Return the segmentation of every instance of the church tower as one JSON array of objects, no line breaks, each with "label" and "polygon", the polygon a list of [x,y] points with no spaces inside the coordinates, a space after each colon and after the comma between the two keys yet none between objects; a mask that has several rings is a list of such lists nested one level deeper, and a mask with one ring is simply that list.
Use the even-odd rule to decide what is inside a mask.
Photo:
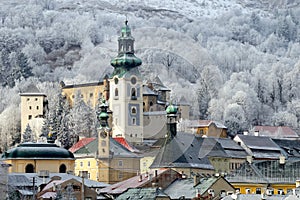
[{"label": "church tower", "polygon": [[135,143],[143,143],[143,115],[142,111],[143,107],[142,79],[138,68],[142,63],[141,59],[137,58],[134,54],[134,39],[131,34],[131,30],[128,25],[128,21],[126,19],[125,25],[121,30],[121,34],[118,40],[118,56],[111,60],[111,64],[114,68],[114,72],[110,80],[110,95],[109,102],[110,108],[113,112],[113,137],[123,137],[130,142]]}]

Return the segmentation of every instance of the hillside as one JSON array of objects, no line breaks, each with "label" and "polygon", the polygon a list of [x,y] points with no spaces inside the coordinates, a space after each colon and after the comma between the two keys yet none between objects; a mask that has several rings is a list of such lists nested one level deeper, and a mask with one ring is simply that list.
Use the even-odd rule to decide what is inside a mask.
[{"label": "hillside", "polygon": [[[10,113],[19,113],[19,93],[30,83],[36,84],[41,91],[48,94],[51,108],[53,97],[57,94],[59,82],[76,83],[95,81],[112,71],[110,60],[117,52],[117,39],[120,29],[127,15],[136,43],[136,55],[144,61],[140,69],[144,77],[154,78],[157,74],[172,91],[172,99],[176,102],[182,95],[187,97],[192,106],[192,113],[193,118],[212,119],[225,123],[231,133],[236,134],[255,125],[285,125],[300,128],[300,65],[299,61],[300,47],[300,3],[295,0],[272,1],[264,0],[194,0],[186,1],[174,0],[166,2],[157,0],[137,1],[122,1],[46,0],[37,1],[13,0],[2,0],[0,4],[0,77],[1,89],[0,118],[3,126],[14,117],[16,122],[19,118]],[[2,128],[1,135],[11,132],[10,128]],[[17,122],[13,129],[18,130]]]}]

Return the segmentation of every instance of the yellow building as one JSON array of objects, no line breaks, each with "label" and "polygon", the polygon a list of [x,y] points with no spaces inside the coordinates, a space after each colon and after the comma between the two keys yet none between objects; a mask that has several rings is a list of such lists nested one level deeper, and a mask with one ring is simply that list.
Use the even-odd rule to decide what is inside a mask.
[{"label": "yellow building", "polygon": [[61,83],[62,89],[62,95],[67,98],[68,101],[71,106],[74,104],[75,96],[76,98],[77,93],[79,93],[81,98],[88,104],[92,107],[95,108],[98,103],[99,98],[103,98],[107,100],[108,100],[109,96],[109,82],[107,78],[107,77],[102,80],[98,82],[92,83],[81,84],[71,85],[64,85],[64,83]]},{"label": "yellow building", "polygon": [[9,172],[22,173],[36,173],[43,170],[46,170],[53,173],[59,173],[74,172],[74,165],[75,159],[73,154],[69,151],[63,148],[61,148],[54,144],[46,143],[23,143],[14,148],[7,151],[2,155],[2,160],[4,160],[7,164],[11,164],[13,166],[9,170]]},{"label": "yellow building", "polygon": [[300,161],[293,161],[291,162],[287,161],[283,162],[279,160],[267,160],[263,161],[252,161],[252,163],[247,162],[244,164],[237,170],[233,173],[227,176],[226,179],[242,194],[260,194],[264,193],[268,195],[275,194],[286,194],[296,187],[296,182],[298,177],[300,177],[300,170],[299,172],[300,165]]},{"label": "yellow building", "polygon": [[[75,164],[75,175],[80,175],[87,172],[89,179],[103,182],[108,183],[114,183],[125,180],[134,176],[139,172],[140,168],[140,157],[133,153],[128,150],[112,138],[110,138],[109,143],[109,150],[104,150],[110,153],[108,157],[100,156],[97,154],[98,150],[98,138],[82,138],[79,142],[74,145],[70,150],[74,153],[76,159]],[[104,152],[102,149],[100,151]]]},{"label": "yellow building", "polygon": [[208,120],[197,120],[191,122],[191,126],[190,124],[189,127],[192,131],[200,136],[215,137],[227,138],[227,127],[224,126],[224,125],[214,121]]}]

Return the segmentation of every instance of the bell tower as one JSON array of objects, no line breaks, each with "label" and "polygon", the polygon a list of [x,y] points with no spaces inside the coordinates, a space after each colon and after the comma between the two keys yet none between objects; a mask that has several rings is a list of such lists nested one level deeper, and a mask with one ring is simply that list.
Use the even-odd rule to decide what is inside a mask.
[{"label": "bell tower", "polygon": [[131,34],[131,30],[128,25],[128,21],[126,20],[124,25],[121,30],[121,34],[118,39],[118,54],[111,62],[111,64],[114,68],[113,74],[110,80],[110,95],[109,102],[110,108],[113,112],[113,125],[112,129],[113,137],[122,137],[132,143],[142,143],[143,139],[143,115],[142,111],[143,107],[142,79],[138,68],[142,63],[141,59],[137,58],[134,53],[134,39]]},{"label": "bell tower", "polygon": [[107,105],[105,100],[103,98],[101,106],[100,107],[101,110],[99,115],[98,118],[100,122],[100,126],[98,130],[98,158],[109,158],[109,154],[110,146],[109,142],[110,138],[110,132],[111,130],[108,125],[108,120],[109,116],[107,112],[108,105]]}]

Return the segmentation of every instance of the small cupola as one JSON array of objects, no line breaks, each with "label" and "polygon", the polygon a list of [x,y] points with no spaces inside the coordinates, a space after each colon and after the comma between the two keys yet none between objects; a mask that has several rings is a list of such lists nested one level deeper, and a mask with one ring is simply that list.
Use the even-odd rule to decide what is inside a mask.
[{"label": "small cupola", "polygon": [[166,108],[167,118],[167,128],[168,136],[172,137],[176,136],[177,132],[177,116],[178,116],[177,114],[178,108],[175,106],[171,104]]}]

